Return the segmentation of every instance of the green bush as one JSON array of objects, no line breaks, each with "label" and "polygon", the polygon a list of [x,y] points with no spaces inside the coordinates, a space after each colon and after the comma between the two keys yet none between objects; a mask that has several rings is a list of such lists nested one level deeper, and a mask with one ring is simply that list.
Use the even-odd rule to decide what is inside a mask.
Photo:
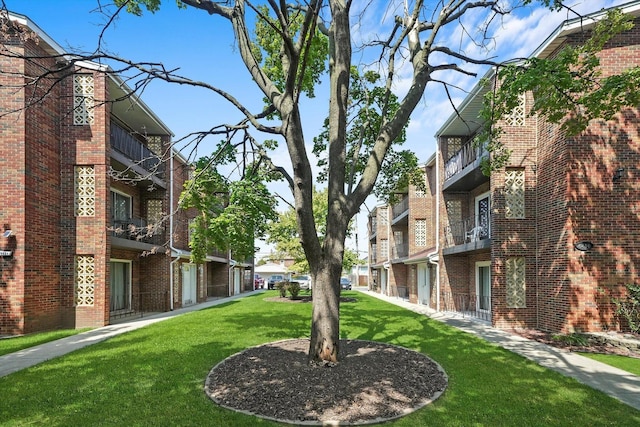
[{"label": "green bush", "polygon": [[624,298],[612,298],[616,306],[616,313],[626,320],[631,331],[635,333],[640,333],[640,285],[626,284],[627,294]]},{"label": "green bush", "polygon": [[296,299],[298,296],[301,290],[300,285],[299,283],[294,281],[295,282],[290,282],[287,288],[289,292],[291,295],[292,299]]},{"label": "green bush", "polygon": [[576,333],[565,335],[559,334],[551,336],[553,340],[571,345],[578,346],[587,346],[589,343],[588,339],[586,336]]},{"label": "green bush", "polygon": [[286,281],[281,281],[276,283],[275,287],[279,290],[280,296],[281,297],[283,298],[286,297],[286,294],[289,283]]}]

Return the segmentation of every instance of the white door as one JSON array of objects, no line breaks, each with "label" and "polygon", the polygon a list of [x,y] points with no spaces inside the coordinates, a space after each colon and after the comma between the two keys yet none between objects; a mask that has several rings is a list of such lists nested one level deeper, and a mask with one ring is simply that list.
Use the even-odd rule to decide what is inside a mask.
[{"label": "white door", "polygon": [[381,269],[380,280],[381,292],[383,295],[387,295],[387,289],[388,271],[384,268]]},{"label": "white door", "polygon": [[417,264],[417,277],[418,299],[418,303],[424,305],[429,306],[430,290],[430,278],[428,273],[428,269],[426,264]]},{"label": "white door", "polygon": [[197,280],[197,268],[195,264],[182,264],[182,289],[183,299],[182,303],[184,306],[189,305],[195,304],[197,300],[196,298]]},{"label": "white door", "polygon": [[241,278],[241,270],[235,267],[234,272],[234,295],[236,295],[240,293]]}]

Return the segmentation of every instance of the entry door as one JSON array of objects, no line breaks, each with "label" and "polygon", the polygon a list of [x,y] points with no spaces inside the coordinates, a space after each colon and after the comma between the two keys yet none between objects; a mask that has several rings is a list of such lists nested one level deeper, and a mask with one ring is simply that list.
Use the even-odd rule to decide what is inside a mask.
[{"label": "entry door", "polygon": [[478,310],[490,312],[491,308],[491,287],[490,266],[490,262],[480,262],[476,263],[476,284],[477,306]]},{"label": "entry door", "polygon": [[381,271],[380,278],[381,292],[383,295],[387,295],[387,289],[388,271],[384,268],[383,268],[379,271]]},{"label": "entry door", "polygon": [[122,261],[110,261],[110,310],[111,312],[131,309],[131,266],[130,262]]},{"label": "entry door", "polygon": [[234,271],[234,295],[240,294],[241,292],[241,288],[240,290],[241,284],[241,270],[236,268],[232,271]]},{"label": "entry door", "polygon": [[182,264],[182,274],[183,298],[182,305],[191,305],[196,303],[197,275],[197,268],[195,264]]},{"label": "entry door", "polygon": [[417,278],[418,296],[418,300],[420,304],[424,305],[429,306],[430,290],[430,278],[428,273],[428,269],[426,264],[417,264]]}]

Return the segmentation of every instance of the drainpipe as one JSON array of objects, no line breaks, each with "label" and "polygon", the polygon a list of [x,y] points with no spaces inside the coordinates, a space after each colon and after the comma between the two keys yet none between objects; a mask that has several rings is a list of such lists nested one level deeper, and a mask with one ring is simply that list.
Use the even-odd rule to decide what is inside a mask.
[{"label": "drainpipe", "polygon": [[[169,232],[170,236],[169,244],[170,252],[170,256],[173,257],[173,253],[174,251],[178,254],[178,250],[174,248],[173,243],[173,227],[174,219],[173,206],[174,196],[173,192],[174,190],[173,186],[174,174],[173,175],[174,167],[174,151],[171,147],[170,154],[170,171],[169,175],[170,179],[170,203],[169,222],[170,228]],[[170,310],[173,311],[174,309],[173,302],[174,298],[173,294],[174,284],[174,273],[175,263],[181,258],[177,255],[175,259],[170,262]]]},{"label": "drainpipe", "polygon": [[435,156],[436,158],[436,211],[436,245],[434,251],[427,255],[429,263],[436,266],[436,294],[437,298],[436,303],[436,311],[440,312],[440,280],[439,261],[440,217],[440,201],[441,197],[440,184],[440,169],[439,165],[440,149],[440,145],[438,140]]}]

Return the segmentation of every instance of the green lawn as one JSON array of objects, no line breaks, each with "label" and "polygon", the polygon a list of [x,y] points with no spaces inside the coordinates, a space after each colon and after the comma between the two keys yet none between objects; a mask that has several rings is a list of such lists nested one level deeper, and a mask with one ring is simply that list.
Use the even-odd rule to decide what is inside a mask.
[{"label": "green lawn", "polygon": [[[203,392],[203,383],[210,369],[221,360],[250,346],[287,338],[308,337],[311,305],[267,302],[264,297],[276,295],[276,291],[255,295],[181,316],[115,337],[65,356],[0,379],[0,426],[44,425],[49,426],[249,426],[277,424],[216,407]],[[401,426],[557,426],[581,425],[590,426],[640,426],[640,412],[588,387],[475,337],[425,317],[363,294],[349,291],[359,302],[341,304],[341,328],[343,338],[383,341],[423,352],[438,362],[449,375],[449,386],[443,395],[433,404],[388,425]]]},{"label": "green lawn", "polygon": [[638,376],[640,376],[640,359],[636,358],[622,356],[616,355],[602,354],[592,353],[580,353],[581,355],[601,362],[609,365],[626,371]]},{"label": "green lawn", "polygon": [[0,339],[0,356],[27,348],[42,344],[89,330],[90,329],[66,329],[64,330],[59,330],[40,333],[30,334],[22,336]]}]

